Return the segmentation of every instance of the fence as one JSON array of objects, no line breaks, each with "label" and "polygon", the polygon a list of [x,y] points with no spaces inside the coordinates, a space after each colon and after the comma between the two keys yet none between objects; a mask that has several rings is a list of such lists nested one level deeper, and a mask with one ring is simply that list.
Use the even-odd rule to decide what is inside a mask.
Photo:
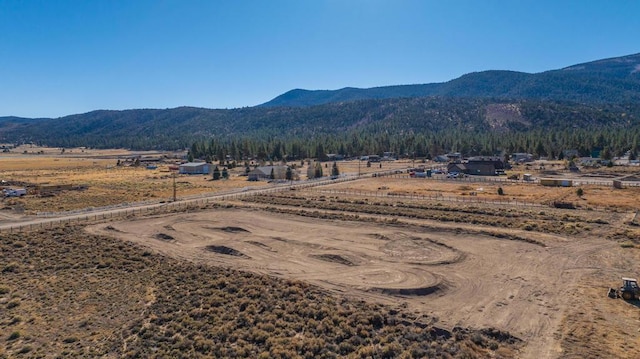
[{"label": "fence", "polygon": [[153,201],[139,202],[132,204],[128,203],[98,208],[90,208],[81,210],[64,212],[40,212],[36,215],[42,218],[10,225],[0,225],[0,233],[10,233],[50,228],[58,225],[84,222],[136,215],[167,212],[184,209],[201,207],[210,203],[227,200],[233,200],[252,195],[274,193],[294,189],[303,189],[333,183],[338,183],[353,180],[367,176],[353,177],[344,176],[333,179],[325,178],[297,182],[287,181],[268,188],[254,187],[246,187],[240,190],[223,193],[213,193],[191,196],[182,198],[178,201],[165,203]]},{"label": "fence", "polygon": [[[503,177],[495,176],[468,176],[456,178],[449,178],[445,175],[435,174],[430,177],[417,177],[413,178],[406,174],[391,172],[377,173],[376,176],[392,178],[418,180],[432,180],[458,182],[481,183],[513,183],[529,185],[540,185],[540,179],[538,178],[527,181],[521,180],[514,180]],[[598,186],[613,187],[613,179],[609,180],[582,178],[564,178],[572,182],[572,187],[591,185]],[[621,181],[622,187],[640,187],[640,181]]]},{"label": "fence", "polygon": [[[65,212],[40,212],[36,215],[45,218],[9,225],[0,225],[0,233],[7,233],[48,228],[67,223],[78,223],[103,219],[156,212],[193,208],[205,205],[215,201],[233,200],[252,195],[274,193],[294,189],[302,189],[372,177],[384,177],[401,178],[415,180],[426,180],[422,178],[411,178],[406,174],[400,174],[395,171],[388,171],[371,174],[365,174],[358,176],[342,176],[335,178],[329,178],[325,177],[306,181],[286,181],[269,188],[253,187],[246,187],[242,189],[225,193],[208,193],[181,198],[179,201],[163,203],[154,201],[138,202],[134,204],[128,203],[105,207]],[[548,208],[549,204],[521,201],[512,199],[498,200],[483,199],[473,196],[457,196],[401,194],[395,194],[382,191],[376,191],[322,189],[314,191],[319,193],[371,197],[400,198],[428,201],[444,201],[458,203],[509,205],[536,208]],[[494,182],[538,184],[537,180],[525,182],[517,181],[499,177],[469,177],[446,179],[443,175],[425,179],[428,180],[443,180],[459,182]],[[612,185],[612,181],[578,180],[573,180],[574,185]],[[622,182],[626,186],[640,186],[639,182]],[[588,207],[583,209],[601,211],[606,209],[599,207]]]},{"label": "fence", "polygon": [[[392,192],[382,191],[347,190],[325,189],[314,189],[313,191],[317,193],[329,195],[337,195],[352,196],[374,198],[387,198],[416,200],[429,202],[442,201],[457,203],[472,204],[510,205],[515,206],[535,208],[549,208],[554,206],[547,203],[543,203],[531,202],[513,199],[495,200],[482,198],[474,196],[447,196],[439,194],[427,195],[405,194],[397,194]],[[594,211],[604,211],[608,209],[601,207],[591,206],[589,207],[580,207],[579,209]]]}]

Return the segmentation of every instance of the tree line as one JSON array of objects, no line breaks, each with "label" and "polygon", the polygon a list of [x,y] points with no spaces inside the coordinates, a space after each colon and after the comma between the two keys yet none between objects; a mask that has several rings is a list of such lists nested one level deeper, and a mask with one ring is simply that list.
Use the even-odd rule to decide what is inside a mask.
[{"label": "tree line", "polygon": [[193,142],[189,149],[189,158],[199,158],[210,162],[215,161],[256,159],[262,161],[291,161],[309,158],[314,158],[324,161],[329,160],[328,154],[336,154],[347,158],[391,152],[401,158],[423,158],[430,159],[449,152],[459,152],[466,156],[487,156],[517,153],[530,153],[537,157],[545,157],[555,159],[562,159],[566,150],[576,151],[583,158],[598,152],[603,159],[610,159],[615,156],[621,156],[630,151],[632,160],[637,157],[640,140],[640,126],[636,125],[628,128],[618,128],[608,127],[596,129],[576,128],[548,131],[541,129],[518,132],[478,132],[462,129],[435,131],[426,131],[422,133],[377,131],[319,135],[305,138],[289,137],[273,137],[269,138],[251,137],[214,137]]}]

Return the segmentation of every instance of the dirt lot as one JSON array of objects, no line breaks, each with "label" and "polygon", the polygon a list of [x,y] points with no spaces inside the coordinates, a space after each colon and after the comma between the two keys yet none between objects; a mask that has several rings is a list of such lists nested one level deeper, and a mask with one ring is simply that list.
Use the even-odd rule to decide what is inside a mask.
[{"label": "dirt lot", "polygon": [[[637,336],[639,312],[627,303],[606,298],[606,286],[615,284],[619,277],[640,271],[636,251],[631,254],[616,242],[593,238],[574,238],[522,231],[517,234],[532,241],[502,239],[474,233],[473,228],[463,225],[452,226],[417,220],[401,220],[392,226],[358,221],[322,220],[291,215],[276,214],[254,209],[220,210],[119,222],[90,227],[90,232],[114,236],[146,246],[171,257],[305,281],[329,289],[339,295],[406,307],[413,311],[437,318],[438,324],[450,329],[456,326],[480,328],[494,327],[511,332],[527,342],[519,358],[549,358],[566,356],[597,357],[604,353],[631,358],[640,354],[637,346],[619,352],[616,348],[625,341],[638,344]],[[594,347],[582,350],[587,339]],[[424,231],[424,224],[433,225]]]}]

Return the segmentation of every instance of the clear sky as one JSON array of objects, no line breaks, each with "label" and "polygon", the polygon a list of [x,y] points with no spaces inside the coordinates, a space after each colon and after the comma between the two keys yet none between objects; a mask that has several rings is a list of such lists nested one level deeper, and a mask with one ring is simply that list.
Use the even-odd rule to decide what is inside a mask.
[{"label": "clear sky", "polygon": [[323,89],[443,82],[470,72],[497,69],[535,73],[599,59],[640,53],[640,0],[245,0],[0,0],[0,116],[55,117],[101,109],[162,108],[189,106],[212,108],[232,108],[258,105],[294,88]]}]

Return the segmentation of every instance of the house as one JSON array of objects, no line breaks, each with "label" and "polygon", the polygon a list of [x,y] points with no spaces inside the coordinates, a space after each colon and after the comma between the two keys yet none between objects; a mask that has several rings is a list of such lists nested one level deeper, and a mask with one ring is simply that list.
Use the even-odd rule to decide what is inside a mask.
[{"label": "house", "polygon": [[447,156],[441,155],[439,155],[434,158],[435,163],[436,162],[441,162],[439,163],[449,162],[449,158]]},{"label": "house", "polygon": [[511,156],[511,160],[516,163],[518,163],[533,162],[534,160],[533,155],[528,153],[513,153]]},{"label": "house", "polygon": [[454,162],[462,160],[462,157],[461,153],[457,152],[450,152],[445,155],[448,159],[449,161]]},{"label": "house", "polygon": [[478,175],[491,176],[496,175],[499,173],[504,173],[505,169],[508,169],[508,164],[505,164],[503,160],[499,157],[487,156],[470,157],[466,165],[468,171],[467,174],[474,175]]},{"label": "house", "polygon": [[211,164],[204,162],[190,162],[179,165],[179,173],[182,174],[207,174],[207,175],[211,173]]},{"label": "house", "polygon": [[467,174],[473,175],[490,176],[496,175],[498,173],[495,164],[491,162],[470,162],[466,164],[467,168]]},{"label": "house", "polygon": [[[287,166],[261,166],[256,168],[248,173],[248,181],[270,180],[273,179],[278,180],[282,180],[286,179]],[[273,171],[273,178],[270,177]]]},{"label": "house", "polygon": [[467,164],[459,163],[449,163],[447,166],[447,172],[450,173],[454,173],[454,172],[467,174],[468,173],[468,169],[466,165]]},{"label": "house", "polygon": [[393,161],[397,159],[397,157],[394,152],[384,152],[381,160],[384,161]]}]

